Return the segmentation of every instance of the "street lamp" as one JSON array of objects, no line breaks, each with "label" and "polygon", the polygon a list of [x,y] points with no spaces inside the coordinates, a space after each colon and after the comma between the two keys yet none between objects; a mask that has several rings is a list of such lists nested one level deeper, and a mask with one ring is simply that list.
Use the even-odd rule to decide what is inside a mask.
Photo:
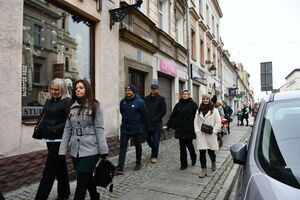
[{"label": "street lamp", "polygon": [[207,70],[210,71],[213,76],[216,76],[216,70],[217,70],[215,66],[214,65],[213,63],[210,68]]}]

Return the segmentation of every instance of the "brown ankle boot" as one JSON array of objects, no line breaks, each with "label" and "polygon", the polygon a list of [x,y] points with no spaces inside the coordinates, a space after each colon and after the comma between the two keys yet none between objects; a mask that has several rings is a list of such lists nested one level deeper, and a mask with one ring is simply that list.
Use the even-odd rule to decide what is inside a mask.
[{"label": "brown ankle boot", "polygon": [[207,169],[206,168],[202,168],[200,173],[199,178],[205,178],[203,177],[207,176]]},{"label": "brown ankle boot", "polygon": [[216,171],[216,162],[212,162],[212,171]]}]

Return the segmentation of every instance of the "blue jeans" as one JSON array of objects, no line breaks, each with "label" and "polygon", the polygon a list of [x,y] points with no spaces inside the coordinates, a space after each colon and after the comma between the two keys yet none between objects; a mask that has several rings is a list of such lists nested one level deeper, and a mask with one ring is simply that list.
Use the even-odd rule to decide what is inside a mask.
[{"label": "blue jeans", "polygon": [[144,131],[144,136],[148,144],[151,148],[152,149],[151,154],[151,158],[156,158],[158,157],[159,147],[161,131]]}]

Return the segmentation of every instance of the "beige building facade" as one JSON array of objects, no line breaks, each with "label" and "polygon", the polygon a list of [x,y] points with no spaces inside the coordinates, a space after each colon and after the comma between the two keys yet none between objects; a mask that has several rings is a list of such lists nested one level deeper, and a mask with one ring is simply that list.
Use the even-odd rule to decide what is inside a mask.
[{"label": "beige building facade", "polygon": [[[208,93],[212,95],[217,95],[218,99],[221,100],[221,74],[222,70],[221,65],[221,56],[223,47],[222,42],[220,35],[220,19],[222,18],[223,14],[218,1],[216,0],[203,0],[197,1],[191,0],[189,2],[190,6],[189,10],[190,18],[190,58],[192,78],[193,79],[192,84],[193,90],[192,90],[194,98],[201,98],[202,93]],[[215,71],[211,70],[215,67]]]},{"label": "beige building facade", "polygon": [[281,86],[279,90],[281,91],[279,92],[286,91],[300,90],[300,68],[295,68],[294,70],[287,75],[285,79],[286,79],[286,83],[282,86]]},{"label": "beige building facade", "polygon": [[[119,48],[120,81],[119,85],[120,89],[120,97],[123,96],[124,85],[130,83],[137,86],[138,93],[142,98],[150,93],[150,84],[155,83],[159,84],[160,94],[165,97],[167,105],[167,113],[163,120],[163,125],[166,124],[174,106],[178,102],[180,90],[188,88],[187,82],[188,78],[187,73],[186,26],[185,22],[186,18],[186,2],[180,0],[176,1],[170,0],[144,0],[140,8],[126,16],[120,25],[120,50]],[[129,0],[125,2],[129,5],[137,2]]]}]

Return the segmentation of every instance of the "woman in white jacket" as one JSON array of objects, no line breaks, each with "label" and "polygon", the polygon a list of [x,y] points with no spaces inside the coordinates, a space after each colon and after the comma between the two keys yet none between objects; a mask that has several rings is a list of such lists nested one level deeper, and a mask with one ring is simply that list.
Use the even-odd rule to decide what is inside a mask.
[{"label": "woman in white jacket", "polygon": [[[212,164],[212,171],[216,171],[216,159],[215,150],[218,150],[217,134],[220,130],[221,126],[221,120],[219,112],[212,104],[210,95],[202,95],[202,102],[196,114],[194,122],[195,132],[197,136],[197,147],[200,152],[200,158],[201,170],[199,178],[203,178],[207,175],[206,162],[206,151],[208,151]],[[210,125],[212,131],[207,131]],[[206,129],[205,129],[204,125],[208,125]]]}]

